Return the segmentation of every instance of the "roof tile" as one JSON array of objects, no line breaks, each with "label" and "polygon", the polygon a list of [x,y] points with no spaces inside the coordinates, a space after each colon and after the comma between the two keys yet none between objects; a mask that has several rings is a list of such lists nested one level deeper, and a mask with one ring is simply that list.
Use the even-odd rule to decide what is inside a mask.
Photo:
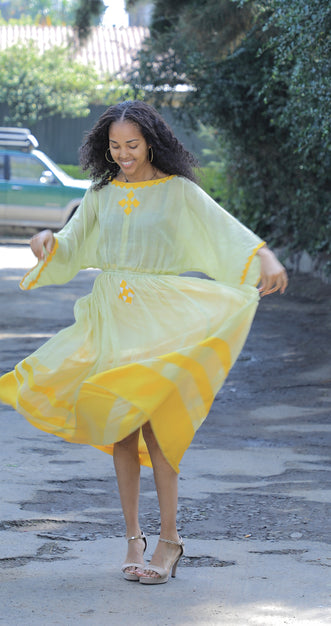
[{"label": "roof tile", "polygon": [[77,36],[72,27],[63,26],[6,25],[0,27],[0,51],[20,42],[25,43],[31,39],[36,42],[39,49],[42,53],[53,46],[67,46],[71,41],[75,42],[75,49],[74,58],[84,64],[92,64],[100,74],[119,75],[132,64],[133,58],[142,45],[144,38],[150,33],[146,27],[109,27],[101,26],[93,27],[86,43],[80,47],[77,40]]}]

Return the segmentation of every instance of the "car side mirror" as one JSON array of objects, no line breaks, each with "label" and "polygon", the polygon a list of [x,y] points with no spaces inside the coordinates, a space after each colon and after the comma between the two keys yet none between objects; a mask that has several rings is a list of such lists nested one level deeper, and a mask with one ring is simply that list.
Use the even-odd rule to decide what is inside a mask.
[{"label": "car side mirror", "polygon": [[46,171],[43,171],[40,177],[40,183],[49,185],[57,182],[55,177],[53,173],[49,170],[44,170]]}]

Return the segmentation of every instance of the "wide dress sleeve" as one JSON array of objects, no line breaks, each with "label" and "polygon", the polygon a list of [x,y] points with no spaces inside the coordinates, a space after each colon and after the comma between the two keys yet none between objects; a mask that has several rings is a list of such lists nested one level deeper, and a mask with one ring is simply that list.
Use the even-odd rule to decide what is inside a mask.
[{"label": "wide dress sleeve", "polygon": [[51,253],[46,256],[45,260],[38,262],[36,266],[26,273],[19,286],[24,290],[30,290],[42,286],[54,284],[63,284],[70,281],[80,270],[89,267],[98,267],[96,254],[99,229],[97,218],[96,192],[89,188],[86,193],[78,209],[62,230],[55,234],[55,244]]},{"label": "wide dress sleeve", "polygon": [[260,276],[260,261],[256,254],[265,242],[220,206],[197,185],[185,180],[182,187],[183,199],[181,204],[182,208],[182,221],[180,225],[180,240],[183,250],[185,268],[194,271],[202,272],[215,280],[234,287],[245,285],[257,286]]}]

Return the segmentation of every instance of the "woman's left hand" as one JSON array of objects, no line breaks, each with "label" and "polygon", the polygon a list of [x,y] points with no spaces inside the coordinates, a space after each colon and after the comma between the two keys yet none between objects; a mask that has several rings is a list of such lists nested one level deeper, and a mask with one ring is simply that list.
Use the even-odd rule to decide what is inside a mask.
[{"label": "woman's left hand", "polygon": [[265,246],[264,246],[256,253],[259,255],[261,262],[261,277],[259,289],[261,297],[275,292],[279,290],[282,295],[284,293],[288,283],[288,279],[286,271],[283,265],[278,260],[274,253]]}]

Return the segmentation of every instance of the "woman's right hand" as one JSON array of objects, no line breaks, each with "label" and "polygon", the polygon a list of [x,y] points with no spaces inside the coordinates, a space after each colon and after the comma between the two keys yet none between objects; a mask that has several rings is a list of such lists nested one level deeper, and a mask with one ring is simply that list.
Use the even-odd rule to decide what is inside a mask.
[{"label": "woman's right hand", "polygon": [[44,230],[33,236],[30,242],[30,246],[32,251],[39,261],[45,260],[46,256],[45,253],[45,249],[49,253],[51,253],[53,249],[55,243],[55,239],[53,234],[51,230]]}]

